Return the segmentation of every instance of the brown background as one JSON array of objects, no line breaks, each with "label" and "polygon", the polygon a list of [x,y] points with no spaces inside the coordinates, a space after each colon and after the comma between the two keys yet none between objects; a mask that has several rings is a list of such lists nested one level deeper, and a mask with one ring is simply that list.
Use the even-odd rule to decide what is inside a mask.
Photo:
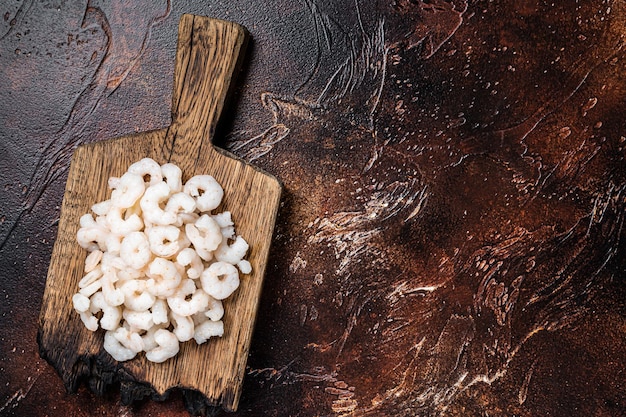
[{"label": "brown background", "polygon": [[76,394],[67,394],[59,377],[37,353],[37,321],[70,158],[76,145],[168,125],[177,27],[181,13],[192,13],[236,21],[250,30],[251,42],[235,94],[219,127],[216,143],[279,177],[285,187],[238,415],[297,416],[371,415],[484,416],[618,416],[626,414],[626,297],[624,251],[626,111],[626,5],[618,1],[515,2],[446,0],[229,2],[65,1],[7,0],[0,7],[0,416],[187,415],[180,392],[173,392],[167,401],[123,405],[115,385],[103,399],[82,386]]}]

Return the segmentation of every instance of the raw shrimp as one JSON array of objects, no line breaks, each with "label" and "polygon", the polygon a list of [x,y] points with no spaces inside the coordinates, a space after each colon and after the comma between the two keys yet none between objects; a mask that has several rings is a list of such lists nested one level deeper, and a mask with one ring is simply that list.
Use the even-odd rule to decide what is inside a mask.
[{"label": "raw shrimp", "polygon": [[169,257],[175,255],[179,250],[178,240],[180,233],[180,229],[174,226],[155,226],[150,228],[146,232],[150,245],[150,249],[155,255],[163,257]]},{"label": "raw shrimp", "polygon": [[183,266],[188,267],[186,271],[188,277],[194,279],[199,278],[204,269],[204,266],[202,260],[199,256],[196,251],[190,248],[185,248],[178,253],[176,260],[179,264]]},{"label": "raw shrimp", "polygon": [[242,237],[238,236],[230,246],[226,240],[223,240],[219,246],[214,253],[215,259],[232,264],[236,264],[243,259],[249,247],[246,241]]},{"label": "raw shrimp", "polygon": [[154,295],[147,291],[146,286],[146,281],[142,280],[130,280],[122,284],[120,288],[124,295],[124,305],[130,309],[136,311],[145,311],[149,309],[154,305],[156,298]]},{"label": "raw shrimp", "polygon": [[161,165],[161,169],[162,175],[166,182],[172,192],[180,192],[182,189],[182,171],[177,165],[169,163],[165,163],[167,164]]},{"label": "raw shrimp", "polygon": [[180,316],[190,316],[206,309],[209,303],[209,295],[201,289],[197,289],[188,301],[185,297],[171,297],[167,299],[168,304],[172,312],[173,312]]},{"label": "raw shrimp", "polygon": [[224,299],[231,295],[239,286],[239,278],[237,269],[231,264],[219,261],[212,264],[202,273],[200,280],[201,279],[203,290],[215,299],[220,300]]},{"label": "raw shrimp", "polygon": [[157,162],[150,158],[144,158],[139,161],[134,163],[129,166],[128,171],[129,173],[139,175],[143,180],[145,176],[149,176],[149,180],[148,182],[150,186],[157,184],[162,182],[163,178],[161,167]]},{"label": "raw shrimp", "polygon": [[157,225],[169,225],[176,222],[176,214],[171,212],[164,211],[159,205],[169,197],[170,190],[167,184],[163,182],[160,182],[147,188],[143,196],[140,201],[140,205],[143,212],[145,221]]},{"label": "raw shrimp", "polygon": [[150,361],[157,363],[160,363],[176,355],[179,351],[179,339],[172,333],[165,329],[158,329],[154,334],[154,342],[159,346],[146,352],[146,358]]},{"label": "raw shrimp", "polygon": [[127,209],[113,206],[107,214],[106,217],[111,233],[124,236],[132,232],[141,230],[144,225],[142,219],[136,214],[131,214],[126,216]]},{"label": "raw shrimp", "polygon": [[207,341],[211,337],[219,337],[223,336],[224,332],[224,326],[222,321],[212,321],[208,320],[201,323],[195,327],[194,336],[196,343],[201,344]]},{"label": "raw shrimp", "polygon": [[150,260],[152,256],[150,249],[150,246],[148,238],[143,232],[137,231],[129,234],[123,239],[120,248],[120,256],[127,265],[136,270],[143,268]]},{"label": "raw shrimp", "polygon": [[115,330],[119,325],[122,318],[122,313],[121,308],[109,305],[106,301],[102,292],[96,292],[91,298],[90,312],[94,314],[102,311],[102,316],[100,319],[100,326],[106,330]]},{"label": "raw shrimp", "polygon": [[203,212],[208,212],[218,207],[224,195],[224,191],[217,181],[211,175],[200,175],[190,178],[183,187],[184,192],[196,198],[196,204],[199,210]]},{"label": "raw shrimp", "polygon": [[182,277],[178,272],[174,263],[163,258],[157,257],[149,264],[148,276],[150,277],[147,281],[148,290],[154,295],[158,297],[167,297],[172,295],[180,283]]},{"label": "raw shrimp", "polygon": [[107,250],[106,243],[106,239],[108,238],[109,234],[106,229],[96,225],[96,226],[85,227],[81,227],[78,231],[76,237],[78,242],[80,246],[90,251],[100,250],[105,251]]},{"label": "raw shrimp", "polygon": [[180,342],[184,342],[190,340],[194,335],[194,324],[192,318],[188,316],[182,316],[173,312],[170,314],[174,325],[174,333]]},{"label": "raw shrimp", "polygon": [[209,296],[209,301],[207,309],[204,314],[207,318],[213,321],[219,321],[223,317],[224,313],[224,309],[222,301]]},{"label": "raw shrimp", "polygon": [[112,191],[111,198],[112,207],[113,206],[120,208],[128,208],[134,205],[143,194],[145,190],[145,185],[142,176],[128,172],[120,178],[116,188]]},{"label": "raw shrimp", "polygon": [[123,346],[120,342],[115,336],[113,331],[108,331],[105,333],[103,347],[116,361],[120,362],[129,360],[135,357],[137,352]]}]

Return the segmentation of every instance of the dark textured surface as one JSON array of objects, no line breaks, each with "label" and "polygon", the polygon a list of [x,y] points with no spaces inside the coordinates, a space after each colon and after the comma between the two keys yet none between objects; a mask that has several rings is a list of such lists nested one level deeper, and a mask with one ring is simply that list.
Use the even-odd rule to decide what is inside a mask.
[{"label": "dark textured surface", "polygon": [[68,395],[55,371],[38,356],[36,339],[38,315],[71,151],[75,145],[168,125],[177,23],[182,12],[234,20],[248,28],[252,41],[237,93],[219,131],[218,143],[277,176],[286,186],[238,415],[298,416],[337,415],[528,416],[543,415],[618,416],[626,414],[626,298],[624,250],[626,111],[626,7],[620,1],[515,2],[413,1],[253,2],[161,2],[49,1],[9,0],[0,6],[0,415],[138,415],[186,415],[181,394],[174,391],[166,401],[124,405],[115,385],[101,398],[84,387]]}]

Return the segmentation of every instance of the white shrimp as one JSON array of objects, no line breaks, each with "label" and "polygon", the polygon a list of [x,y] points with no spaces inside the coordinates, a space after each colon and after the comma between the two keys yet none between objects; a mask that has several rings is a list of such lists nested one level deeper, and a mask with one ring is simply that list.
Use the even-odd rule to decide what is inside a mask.
[{"label": "white shrimp", "polygon": [[219,225],[222,229],[223,228],[234,225],[231,214],[229,211],[224,211],[224,212],[216,214],[211,216]]},{"label": "white shrimp", "polygon": [[224,191],[218,182],[211,175],[198,175],[189,179],[184,186],[184,192],[196,198],[196,207],[202,212],[208,212],[218,207],[224,195]]},{"label": "white shrimp", "polygon": [[124,294],[119,288],[115,288],[115,284],[118,280],[116,273],[111,272],[109,273],[105,273],[101,279],[102,287],[102,293],[107,304],[116,307],[122,305],[124,302]]},{"label": "white shrimp", "polygon": [[124,236],[132,232],[141,230],[144,225],[140,216],[136,214],[127,215],[126,209],[115,206],[113,206],[107,214],[106,218],[110,229],[113,234]]},{"label": "white shrimp", "polygon": [[112,203],[111,200],[106,200],[92,205],[91,210],[98,216],[105,216],[108,212],[111,207],[112,207]]},{"label": "white shrimp", "polygon": [[185,214],[193,213],[196,208],[196,203],[193,197],[181,192],[179,192],[170,196],[165,206],[165,212],[173,213],[176,217],[176,226],[179,227],[184,223],[184,218],[180,215]]},{"label": "white shrimp", "polygon": [[219,321],[223,317],[224,313],[224,309],[222,301],[209,296],[209,302],[206,310],[204,314],[207,318],[213,321]]},{"label": "white shrimp", "polygon": [[145,230],[150,244],[150,249],[155,255],[163,257],[169,257],[175,255],[179,250],[178,241],[180,233],[180,229],[174,226],[155,226]]},{"label": "white shrimp", "polygon": [[129,173],[137,175],[143,178],[146,176],[150,177],[148,182],[150,186],[154,185],[163,181],[163,177],[161,167],[157,162],[150,158],[144,158],[134,163],[129,166],[128,171]]},{"label": "white shrimp", "polygon": [[234,224],[231,217],[231,213],[228,211],[220,213],[211,216],[219,225],[221,229],[221,233],[224,240],[228,239],[232,239],[235,235],[235,231]]},{"label": "white shrimp", "polygon": [[[100,290],[102,286],[102,283],[98,276],[94,281],[93,281],[89,284],[86,285],[79,290],[79,293],[87,297],[91,297],[94,294],[99,290]],[[83,279],[87,277],[86,275]]]},{"label": "white shrimp", "polygon": [[152,315],[152,319],[155,325],[165,324],[167,325],[169,323],[168,318],[168,313],[166,301],[162,299],[157,298],[152,307],[151,308]]},{"label": "white shrimp", "polygon": [[87,312],[80,312],[79,315],[81,320],[87,329],[93,332],[94,332],[98,329],[99,325],[98,324],[98,319],[89,311],[85,311]]},{"label": "white shrimp", "polygon": [[252,271],[252,267],[249,261],[245,260],[242,260],[237,263],[237,266],[242,273],[246,275],[251,273]]},{"label": "white shrimp", "polygon": [[209,295],[201,289],[197,289],[188,301],[185,297],[168,297],[167,302],[172,312],[173,312],[180,316],[190,316],[207,308],[209,301]]},{"label": "white shrimp", "polygon": [[194,279],[199,278],[204,269],[204,265],[202,260],[194,249],[190,248],[185,248],[179,252],[176,258],[177,263],[185,267],[189,266],[186,271],[188,277]]},{"label": "white shrimp", "polygon": [[83,228],[98,226],[94,218],[91,214],[88,213],[83,215],[79,218],[79,225]]},{"label": "white shrimp", "polygon": [[[183,233],[180,233],[178,241],[179,251],[180,251],[191,246],[191,242],[186,235],[187,234],[183,232]],[[182,228],[181,231],[182,232]]]},{"label": "white shrimp", "polygon": [[108,331],[105,333],[103,347],[116,361],[121,362],[129,360],[135,357],[137,352],[134,351],[123,346],[120,342],[115,336],[113,331]]},{"label": "white shrimp", "polygon": [[154,334],[153,338],[158,347],[147,351],[145,356],[148,360],[156,363],[160,363],[176,355],[179,351],[179,339],[172,333],[165,329],[158,329]]},{"label": "white shrimp", "polygon": [[210,265],[201,275],[201,281],[203,290],[215,299],[222,300],[231,295],[238,287],[240,282],[237,269],[231,264],[219,261]]},{"label": "white shrimp", "polygon": [[195,327],[194,336],[193,336],[197,344],[201,344],[206,342],[209,338],[215,336],[219,337],[223,336],[224,332],[224,326],[222,321],[212,321],[208,320],[210,321],[205,321],[199,324]]},{"label": "white shrimp", "polygon": [[207,262],[213,260],[213,252],[205,249],[203,248],[195,248],[196,252],[201,259]]},{"label": "white shrimp", "polygon": [[133,328],[144,330],[150,329],[154,324],[152,313],[149,311],[142,311],[124,310],[123,315],[124,320]]},{"label": "white shrimp", "polygon": [[161,165],[161,170],[163,177],[168,185],[172,192],[180,192],[182,189],[182,171],[177,165],[169,163]]},{"label": "white shrimp", "polygon": [[181,343],[190,340],[194,335],[194,324],[192,318],[188,316],[184,316],[176,314],[175,312],[171,312],[170,316],[171,316],[174,326],[173,332]]},{"label": "white shrimp", "polygon": [[124,327],[121,327],[113,332],[114,337],[120,342],[120,344],[126,348],[131,350],[136,353],[140,352],[144,349],[142,337],[136,332],[128,329]]},{"label": "white shrimp", "polygon": [[191,241],[195,248],[199,248],[208,251],[214,251],[220,244],[223,238],[219,224],[212,218],[208,215],[204,214],[193,224],[189,224],[185,225],[185,231],[190,241]]},{"label": "white shrimp", "polygon": [[124,305],[130,309],[136,311],[145,311],[151,308],[154,304],[156,300],[155,296],[146,290],[146,281],[133,279],[125,282],[120,286],[120,288],[124,295]]},{"label": "white shrimp", "polygon": [[145,276],[145,274],[143,270],[139,270],[131,268],[125,268],[118,271],[117,274],[119,281],[124,281],[135,280],[146,277]]},{"label": "white shrimp", "polygon": [[118,186],[111,192],[111,200],[112,206],[120,208],[128,208],[134,205],[144,193],[145,189],[145,185],[142,176],[129,172],[127,172],[120,178]]},{"label": "white shrimp", "polygon": [[98,267],[87,273],[79,282],[79,288],[82,289],[92,284],[97,280],[103,275],[103,273],[100,267]]},{"label": "white shrimp", "polygon": [[222,241],[222,242],[214,252],[215,259],[235,265],[236,264],[243,259],[249,247],[248,243],[239,235],[230,246],[226,240]]},{"label": "white shrimp", "polygon": [[85,273],[89,273],[94,270],[96,269],[102,258],[103,254],[103,252],[99,250],[95,250],[88,255],[85,260],[85,264],[84,271]]},{"label": "white shrimp", "polygon": [[127,267],[126,263],[118,256],[116,254],[112,254],[108,252],[104,252],[101,261],[101,265],[100,267],[103,273],[104,274],[113,273],[117,273],[118,271]]},{"label": "white shrimp", "polygon": [[94,251],[96,250],[107,251],[106,240],[109,236],[109,232],[105,229],[99,226],[91,226],[89,227],[81,227],[78,231],[76,237],[78,243],[82,247],[88,251]]},{"label": "white shrimp", "polygon": [[179,213],[178,216],[178,220],[182,221],[182,222],[181,226],[185,224],[194,223],[197,221],[199,217],[200,217],[198,213],[194,212],[190,213]]},{"label": "white shrimp", "polygon": [[117,234],[109,233],[109,234],[105,240],[105,245],[107,249],[107,253],[115,255],[119,255],[121,247],[122,236]]},{"label": "white shrimp", "polygon": [[[195,292],[197,288],[193,279],[186,278],[182,280],[181,279],[181,283],[172,297],[184,298],[183,299],[190,295],[191,295]],[[167,299],[172,298],[171,296]]]},{"label": "white shrimp", "polygon": [[220,225],[210,216],[205,214],[200,217],[195,223],[195,225],[200,232],[202,232],[203,240],[203,248],[210,251],[214,251],[219,245],[222,241],[222,237]]},{"label": "white shrimp", "polygon": [[72,300],[73,306],[76,311],[80,313],[83,313],[88,311],[90,306],[90,301],[88,297],[82,294],[78,293],[77,293],[73,295]]},{"label": "white shrimp", "polygon": [[138,270],[144,267],[149,262],[152,257],[148,238],[143,232],[137,231],[126,235],[121,243],[120,250],[120,256],[125,263],[133,269]]},{"label": "white shrimp", "polygon": [[147,281],[147,288],[152,294],[158,297],[167,297],[172,295],[180,283],[182,278],[177,269],[174,263],[163,258],[157,257],[149,264],[148,275],[150,277]]},{"label": "white shrimp", "polygon": [[94,314],[102,311],[102,316],[100,319],[100,326],[106,330],[115,330],[119,325],[122,318],[122,312],[120,307],[116,307],[109,305],[106,301],[103,292],[96,292],[91,298],[90,312]]},{"label": "white shrimp", "polygon": [[147,188],[143,196],[140,201],[140,205],[143,212],[145,223],[148,223],[158,225],[169,225],[176,222],[176,214],[171,212],[164,211],[159,205],[169,197],[170,190],[167,184],[163,182],[160,182]]}]

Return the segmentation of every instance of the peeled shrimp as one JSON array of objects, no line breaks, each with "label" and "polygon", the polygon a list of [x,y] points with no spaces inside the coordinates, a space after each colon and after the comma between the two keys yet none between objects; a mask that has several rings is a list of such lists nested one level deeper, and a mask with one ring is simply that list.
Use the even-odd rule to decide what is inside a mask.
[{"label": "peeled shrimp", "polygon": [[243,259],[249,247],[248,243],[241,237],[239,235],[232,244],[228,245],[227,241],[223,240],[217,249],[215,250],[214,255],[217,260],[225,262],[232,264],[236,264]]},{"label": "peeled shrimp", "polygon": [[124,305],[130,309],[136,311],[145,311],[149,309],[154,305],[156,298],[154,295],[147,291],[146,286],[146,281],[142,280],[130,280],[122,284],[120,288],[124,295]]},{"label": "peeled shrimp", "polygon": [[190,316],[205,309],[209,303],[209,295],[201,289],[197,289],[188,301],[185,297],[171,297],[166,300],[171,310],[178,315],[183,316]]},{"label": "peeled shrimp", "polygon": [[157,162],[150,158],[144,158],[139,161],[134,163],[129,166],[128,171],[129,173],[138,175],[142,178],[149,175],[149,185],[153,185],[162,182],[163,178],[161,167]]},{"label": "peeled shrimp", "polygon": [[112,306],[107,303],[102,292],[96,292],[91,298],[90,312],[94,314],[100,311],[103,313],[100,319],[100,326],[106,330],[115,330],[119,325],[122,318],[122,313],[121,308]]},{"label": "peeled shrimp", "polygon": [[224,326],[222,321],[212,321],[208,320],[199,324],[195,327],[194,336],[196,343],[201,344],[207,341],[211,337],[219,337],[223,336],[224,332]]},{"label": "peeled shrimp", "polygon": [[106,217],[111,233],[124,236],[132,232],[141,230],[144,225],[140,217],[136,214],[131,214],[126,218],[126,209],[114,206],[110,210],[107,214]]},{"label": "peeled shrimp", "polygon": [[120,256],[127,265],[136,270],[143,268],[150,260],[152,256],[150,249],[150,244],[147,236],[143,232],[137,231],[129,234],[123,239],[120,248]]},{"label": "peeled shrimp", "polygon": [[143,194],[145,190],[144,182],[142,176],[128,172],[121,177],[117,186],[112,192],[111,197],[111,202],[113,206],[120,208],[127,208],[133,206]]},{"label": "peeled shrimp", "polygon": [[180,283],[182,277],[178,272],[174,263],[163,258],[157,257],[149,264],[148,276],[150,277],[147,281],[148,290],[154,295],[158,297],[168,297],[173,294]]},{"label": "peeled shrimp", "polygon": [[223,317],[224,313],[224,309],[222,301],[209,296],[209,301],[207,309],[204,314],[207,318],[213,321],[219,321]]},{"label": "peeled shrimp", "polygon": [[171,314],[172,320],[174,323],[174,333],[180,342],[184,342],[190,340],[194,335],[194,324],[192,318],[188,316],[182,316],[172,312]]},{"label": "peeled shrimp", "polygon": [[172,333],[165,329],[158,329],[154,334],[154,342],[159,346],[146,352],[146,358],[150,361],[160,363],[176,355],[179,351],[179,339]]},{"label": "peeled shrimp", "polygon": [[220,300],[224,299],[231,295],[238,287],[240,282],[237,269],[231,264],[219,261],[212,264],[201,274],[201,281],[203,290],[215,299]]},{"label": "peeled shrimp", "polygon": [[186,271],[188,277],[194,279],[199,278],[204,269],[204,265],[201,258],[199,256],[196,251],[190,248],[185,248],[179,252],[176,258],[177,263],[185,267],[188,267]]},{"label": "peeled shrimp", "polygon": [[163,257],[171,257],[179,251],[178,240],[180,233],[180,229],[174,226],[155,226],[150,228],[146,232],[150,245],[150,249],[155,255]]},{"label": "peeled shrimp", "polygon": [[217,181],[211,175],[200,175],[190,178],[183,187],[184,192],[196,198],[196,204],[199,210],[203,212],[208,212],[218,207],[223,197],[224,191]]},{"label": "peeled shrimp", "polygon": [[140,205],[144,215],[145,222],[157,225],[169,225],[176,222],[176,214],[171,212],[164,211],[160,206],[169,196],[170,190],[167,184],[163,182],[160,182],[147,188],[143,196],[140,201]]},{"label": "peeled shrimp", "polygon": [[103,347],[116,361],[120,362],[129,360],[135,357],[137,352],[123,346],[120,342],[115,336],[113,331],[108,331],[105,333]]},{"label": "peeled shrimp", "polygon": [[214,251],[222,241],[222,237],[221,230],[217,222],[208,215],[203,215],[193,224],[189,224],[185,225],[185,231],[189,239],[196,249],[201,249],[207,251]]},{"label": "peeled shrimp", "polygon": [[161,165],[161,169],[162,175],[166,182],[172,192],[180,192],[182,189],[182,171],[177,165],[169,163],[165,163],[167,164]]},{"label": "peeled shrimp", "polygon": [[137,353],[143,350],[143,341],[141,336],[136,332],[128,329],[124,327],[121,327],[113,332],[113,336],[119,341],[121,345],[130,350]]}]

